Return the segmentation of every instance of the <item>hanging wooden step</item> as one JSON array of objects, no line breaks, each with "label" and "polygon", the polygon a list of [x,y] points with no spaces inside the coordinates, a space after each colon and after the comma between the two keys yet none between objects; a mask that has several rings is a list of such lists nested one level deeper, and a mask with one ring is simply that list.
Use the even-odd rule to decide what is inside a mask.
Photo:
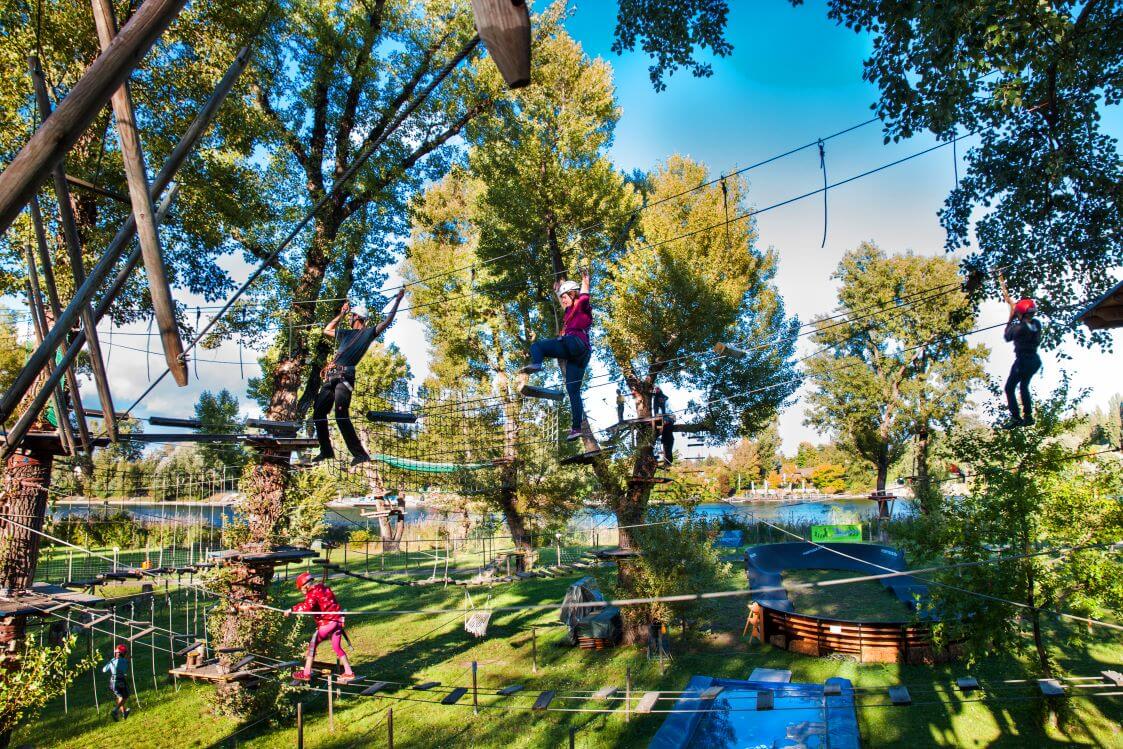
[{"label": "hanging wooden step", "polygon": [[529,385],[524,385],[519,390],[520,395],[529,398],[536,398],[557,401],[562,401],[565,397],[563,392],[559,390]]},{"label": "hanging wooden step", "polygon": [[440,701],[440,704],[445,705],[452,705],[456,703],[467,693],[468,689],[464,687],[457,687]]},{"label": "hanging wooden step", "polygon": [[655,485],[673,483],[674,479],[667,477],[630,477],[627,483],[634,484],[650,484]]},{"label": "hanging wooden step", "polygon": [[581,453],[561,459],[559,463],[563,465],[586,464],[591,464],[598,458],[612,451],[604,448]]}]

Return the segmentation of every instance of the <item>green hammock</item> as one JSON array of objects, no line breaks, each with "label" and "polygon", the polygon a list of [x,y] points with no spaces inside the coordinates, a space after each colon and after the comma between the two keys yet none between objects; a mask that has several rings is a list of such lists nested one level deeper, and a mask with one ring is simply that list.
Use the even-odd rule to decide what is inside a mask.
[{"label": "green hammock", "polygon": [[491,467],[492,463],[475,463],[463,464],[430,462],[404,458],[383,454],[372,454],[372,459],[396,468],[407,471],[432,474],[446,474],[466,470],[476,470]]}]

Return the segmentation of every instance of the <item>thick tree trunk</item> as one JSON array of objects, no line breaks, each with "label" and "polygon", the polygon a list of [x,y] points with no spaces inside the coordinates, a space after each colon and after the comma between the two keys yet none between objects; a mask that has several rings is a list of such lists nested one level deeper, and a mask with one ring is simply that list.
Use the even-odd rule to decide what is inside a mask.
[{"label": "thick tree trunk", "polygon": [[[210,621],[212,640],[221,667],[230,669],[234,663],[248,653],[262,654],[263,647],[262,636],[272,629],[270,619],[278,614],[252,604],[263,604],[268,602],[268,591],[273,575],[272,565],[256,566],[234,564],[225,567],[219,584],[223,594],[223,603],[215,609]],[[265,679],[251,691],[241,680],[216,684],[213,700],[218,713],[244,718],[259,714],[272,706],[281,684],[275,679]],[[264,653],[271,656],[287,657],[287,654]]]},{"label": "thick tree trunk", "polygon": [[285,493],[290,470],[288,453],[274,455],[266,451],[260,463],[251,469],[241,510],[249,522],[249,539],[244,546],[248,549],[267,550],[279,544],[286,512]]},{"label": "thick tree trunk", "polygon": [[44,451],[23,450],[14,454],[7,460],[0,490],[0,515],[28,528],[10,523],[0,523],[0,592],[22,591],[29,587],[33,579],[38,560],[41,540],[37,532],[42,530],[47,502],[53,455]]},{"label": "thick tree trunk", "polygon": [[889,467],[889,463],[887,455],[883,454],[878,456],[877,463],[876,491],[880,493],[885,491],[887,483],[887,478]]}]

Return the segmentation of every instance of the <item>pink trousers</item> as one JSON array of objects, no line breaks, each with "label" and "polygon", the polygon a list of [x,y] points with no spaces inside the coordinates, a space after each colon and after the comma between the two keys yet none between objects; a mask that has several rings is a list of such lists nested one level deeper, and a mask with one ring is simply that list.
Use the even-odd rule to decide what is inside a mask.
[{"label": "pink trousers", "polygon": [[341,644],[343,633],[343,626],[340,622],[332,621],[319,625],[309,645],[309,652],[314,655],[320,643],[324,642],[330,638],[333,651],[337,657],[343,657],[345,654]]}]

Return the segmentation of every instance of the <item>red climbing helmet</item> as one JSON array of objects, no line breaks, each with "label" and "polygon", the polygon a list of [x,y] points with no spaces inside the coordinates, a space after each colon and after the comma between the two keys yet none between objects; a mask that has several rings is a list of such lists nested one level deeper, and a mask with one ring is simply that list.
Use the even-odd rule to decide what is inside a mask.
[{"label": "red climbing helmet", "polygon": [[295,584],[298,589],[303,589],[303,587],[311,582],[313,578],[312,574],[308,572],[303,572],[298,575],[295,580]]},{"label": "red climbing helmet", "polygon": [[1036,305],[1033,299],[1029,298],[1024,298],[1015,303],[1015,312],[1019,315],[1036,312]]},{"label": "red climbing helmet", "polygon": [[123,655],[127,653],[127,646],[123,644],[118,644],[115,649],[115,652],[120,655]]}]

